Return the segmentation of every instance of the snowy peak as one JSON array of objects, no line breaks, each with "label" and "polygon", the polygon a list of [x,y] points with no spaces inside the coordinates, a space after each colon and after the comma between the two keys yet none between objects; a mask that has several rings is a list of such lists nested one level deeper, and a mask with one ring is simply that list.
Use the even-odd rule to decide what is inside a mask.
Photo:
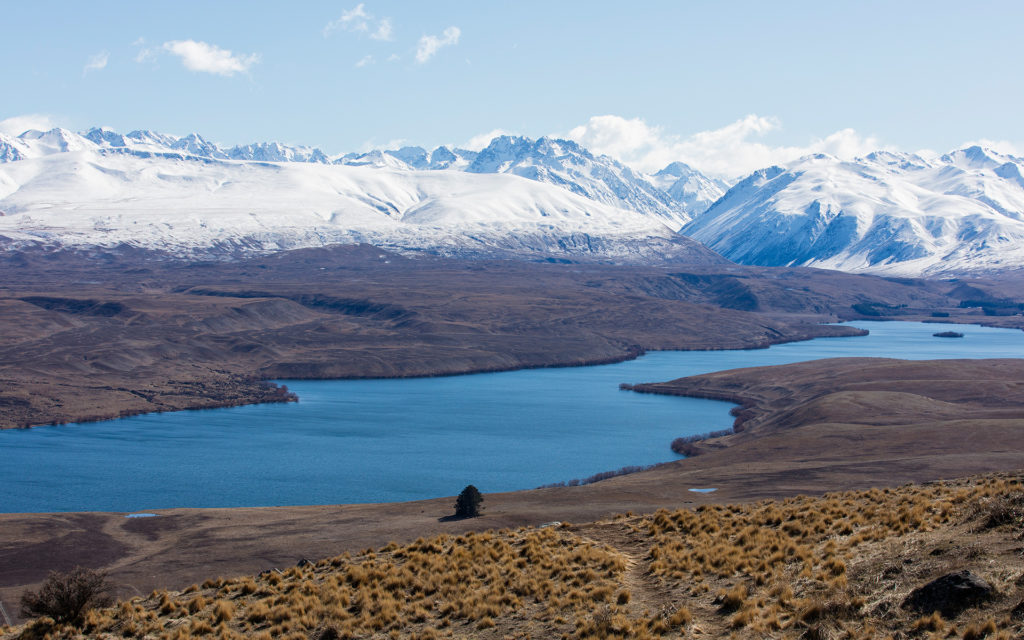
[{"label": "snowy peak", "polygon": [[84,138],[99,146],[114,147],[124,147],[128,146],[128,141],[121,134],[105,128],[94,128],[83,134]]},{"label": "snowy peak", "polygon": [[300,146],[296,147],[286,145],[276,142],[268,143],[255,143],[247,145],[234,147],[226,152],[226,156],[235,160],[270,162],[300,162],[325,164],[330,162],[327,156],[320,149]]},{"label": "snowy peak", "polygon": [[177,141],[176,137],[147,130],[135,130],[124,136],[134,144],[152,145],[170,149],[173,144]]},{"label": "snowy peak", "polygon": [[500,136],[493,139],[485,149],[481,150],[467,171],[475,173],[524,173],[516,170],[525,167],[542,167],[553,173],[566,173],[575,168],[580,172],[585,171],[592,165],[613,167],[618,171],[624,170],[632,174],[631,170],[610,158],[604,157],[597,159],[586,149],[572,141],[542,137],[535,141],[525,137],[511,136]]},{"label": "snowy peak", "polygon": [[352,153],[344,155],[335,162],[356,166],[371,166],[407,170],[466,170],[477,156],[476,152],[463,149],[440,146],[430,152],[420,146],[407,146],[396,150],[375,150],[363,153]]},{"label": "snowy peak", "polygon": [[55,128],[48,131],[28,130],[21,134],[18,139],[27,146],[33,155],[46,155],[54,153],[64,153],[86,149],[91,146],[88,140],[76,134],[61,128]]},{"label": "snowy peak", "polygon": [[504,135],[496,137],[480,152],[442,146],[430,152],[421,147],[405,147],[395,150],[375,150],[363,153],[346,154],[336,161],[340,164],[406,170],[450,170],[481,174],[512,174],[535,181],[554,185],[597,202],[650,215],[675,229],[708,207],[724,191],[712,181],[695,170],[689,169],[685,179],[678,177],[665,186],[671,186],[682,180],[672,193],[655,184],[651,177],[645,176],[606,156],[596,156],[574,141],[545,137],[534,140],[526,137]]},{"label": "snowy peak", "polygon": [[676,161],[671,163],[664,168],[653,174],[653,177],[663,179],[678,180],[679,178],[688,176],[697,172],[687,164],[680,161]]},{"label": "snowy peak", "polygon": [[488,146],[481,150],[475,159],[466,170],[471,173],[505,173],[528,158],[531,154],[534,144],[528,139],[524,137],[502,135],[492,139]]},{"label": "snowy peak", "polygon": [[347,154],[338,159],[335,163],[344,165],[403,170],[409,170],[412,168],[402,160],[389,152],[378,150],[374,150],[364,153],[353,153]]},{"label": "snowy peak", "polygon": [[556,185],[596,201],[654,216],[676,229],[691,218],[691,213],[683,202],[674,200],[667,192],[657,186],[649,179],[607,156],[595,156],[574,141],[545,137],[534,140],[518,136],[498,136],[480,152],[466,170],[473,173],[510,173],[533,180]]},{"label": "snowy peak", "polygon": [[879,151],[849,162],[826,156],[809,156],[780,167],[759,170],[734,186],[701,217],[687,225],[682,231],[729,258],[742,263],[765,265],[798,265],[908,275],[959,273],[997,269],[1024,265],[1024,163],[1020,159],[977,146],[951,152],[933,160],[913,154]]},{"label": "snowy peak", "polygon": [[976,169],[991,169],[1014,160],[1011,156],[1007,156],[986,148],[975,145],[946,154],[939,158],[941,162],[953,165],[965,170]]},{"label": "snowy peak", "polygon": [[[223,258],[251,252],[267,252],[335,244],[367,243],[404,252],[491,258],[594,260],[633,264],[724,263],[722,258],[675,232],[652,216],[599,203],[552,185],[503,174],[475,174],[459,171],[418,171],[307,162],[188,161],[188,157],[175,153],[125,152],[87,140],[92,147],[76,153],[56,153],[0,164],[0,249],[127,246],[158,250],[185,257]],[[206,148],[199,135],[180,139],[182,151]],[[384,162],[393,157],[379,151],[368,155]],[[263,150],[283,155],[283,149],[268,145]]]},{"label": "snowy peak", "polygon": [[682,162],[676,161],[651,176],[651,182],[664,191],[675,201],[681,204],[691,216],[695,217],[703,213],[722,196],[728,188],[727,182],[712,179]]},{"label": "snowy peak", "polygon": [[88,150],[99,150],[112,153],[143,154],[160,154],[180,157],[185,156],[207,159],[277,162],[329,163],[330,159],[320,149],[302,146],[293,146],[275,142],[260,142],[225,149],[195,133],[180,137],[144,130],[136,130],[124,135],[106,128],[93,128],[80,135],[60,128],[45,132],[30,130],[15,138],[0,135],[0,162],[12,162],[28,158],[36,158],[58,153]]},{"label": "snowy peak", "polygon": [[896,173],[900,172],[915,171],[927,168],[932,165],[927,160],[916,154],[888,151],[874,151],[863,158],[864,162],[884,167],[889,171]]},{"label": "snowy peak", "polygon": [[548,137],[534,139],[518,136],[497,136],[480,152],[442,146],[429,151],[423,147],[409,146],[394,150],[373,150],[330,158],[318,148],[263,142],[223,148],[195,133],[180,137],[144,130],[136,130],[124,135],[105,128],[94,128],[79,134],[56,128],[48,132],[28,131],[17,138],[0,138],[0,162],[12,162],[59,153],[87,150],[134,155],[208,159],[225,161],[336,164],[403,171],[416,170],[458,171],[480,174],[507,173],[559,187],[577,195],[614,207],[632,210],[652,217],[676,230],[706,209],[724,192],[721,185],[681,163],[676,163],[653,176],[646,176],[606,156],[596,156],[574,141]]},{"label": "snowy peak", "polygon": [[203,157],[225,159],[228,157],[217,145],[206,140],[196,133],[192,133],[179,139],[172,144],[170,148],[176,150],[182,151],[188,154]]},{"label": "snowy peak", "polygon": [[431,152],[429,162],[429,168],[436,170],[452,169],[459,170],[465,170],[477,157],[477,152],[457,148],[453,149],[446,146],[439,146]]},{"label": "snowy peak", "polygon": [[22,160],[26,158],[25,153],[26,145],[19,139],[0,133],[0,163],[7,162],[14,162]]},{"label": "snowy peak", "polygon": [[406,146],[394,151],[389,151],[388,153],[405,163],[409,168],[421,170],[429,167],[430,163],[427,150],[421,147],[415,146]]}]

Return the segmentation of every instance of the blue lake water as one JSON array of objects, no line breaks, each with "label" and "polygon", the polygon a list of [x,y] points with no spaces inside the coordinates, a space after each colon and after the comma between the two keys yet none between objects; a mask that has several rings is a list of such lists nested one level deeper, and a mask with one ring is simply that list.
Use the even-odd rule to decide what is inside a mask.
[{"label": "blue lake water", "polygon": [[[484,493],[536,487],[631,465],[645,465],[679,458],[668,447],[675,437],[730,427],[729,403],[619,391],[619,383],[657,382],[712,371],[843,356],[874,356],[912,359],[1024,357],[1024,331],[971,326],[886,322],[851,323],[870,330],[870,336],[820,339],[745,351],[655,352],[633,361],[610,365],[419,379],[346,381],[285,381],[301,402],[146,415],[105,422],[0,431],[0,512],[101,511],[138,511],[174,507],[225,507],[399,501],[453,495],[472,482]],[[933,332],[959,330],[963,339],[934,338]]]}]

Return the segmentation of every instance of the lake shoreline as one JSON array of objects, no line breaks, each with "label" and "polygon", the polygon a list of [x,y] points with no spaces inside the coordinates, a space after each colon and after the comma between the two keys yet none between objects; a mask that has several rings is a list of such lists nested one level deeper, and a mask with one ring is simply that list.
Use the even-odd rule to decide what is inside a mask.
[{"label": "lake shoreline", "polygon": [[23,425],[0,425],[0,430],[19,429],[100,422],[156,413],[183,411],[212,410],[250,405],[301,402],[301,398],[287,391],[287,380],[319,381],[342,380],[386,380],[468,376],[481,374],[542,369],[555,369],[597,366],[627,362],[638,358],[649,352],[670,351],[738,351],[766,349],[776,345],[833,337],[853,337],[867,335],[867,331],[859,330],[838,324],[821,323],[805,327],[831,327],[818,332],[812,331],[755,342],[742,346],[718,346],[683,348],[647,348],[637,345],[627,347],[621,355],[589,359],[563,360],[553,360],[547,363],[503,367],[497,366],[427,373],[397,374],[393,375],[293,376],[284,379],[273,376],[264,377],[236,376],[237,382],[241,387],[240,395],[219,401],[206,399],[194,405],[187,405],[155,410],[120,410],[115,414],[96,414],[78,418],[65,418]]},{"label": "lake shoreline", "polygon": [[[877,358],[836,358],[788,365],[742,369],[695,376],[671,383],[706,390],[745,386],[762,399],[745,432],[731,436],[732,442],[696,457],[588,485],[485,494],[483,518],[449,521],[454,497],[396,503],[221,509],[146,509],[157,517],[130,519],[122,512],[0,514],[0,599],[13,604],[23,588],[39,583],[50,569],[66,569],[78,564],[108,569],[126,594],[160,588],[180,589],[214,575],[241,575],[290,566],[300,561],[382,546],[392,540],[403,543],[434,534],[538,525],[551,521],[592,522],[616,513],[649,513],[661,508],[693,507],[710,503],[741,502],[934,480],[1020,468],[1024,445],[1024,359],[912,361]],[[716,487],[715,493],[699,494],[689,488]],[[971,433],[971,448],[961,444],[964,432]]]},{"label": "lake shoreline", "polygon": [[[728,427],[731,435],[744,431],[752,405],[747,388],[671,390],[655,389],[660,383],[623,384],[622,380],[664,380],[673,376],[729,371],[741,367],[828,358],[888,354],[914,343],[912,358],[933,358],[930,345],[948,342],[922,336],[935,325],[866,322],[859,325],[819,325],[822,333],[863,335],[877,331],[882,340],[825,342],[795,341],[776,350],[708,350],[660,351],[642,366],[594,367],[586,373],[554,373],[527,377],[484,374],[473,382],[445,381],[440,377],[422,377],[418,380],[442,380],[440,384],[407,385],[404,379],[388,378],[389,386],[376,385],[377,380],[346,380],[354,385],[336,386],[327,381],[296,381],[297,388],[308,395],[309,408],[245,410],[164,419],[162,414],[122,427],[113,421],[98,428],[78,428],[64,436],[58,430],[38,441],[27,434],[11,441],[7,459],[15,476],[35,478],[31,461],[44,450],[58,461],[62,473],[82,478],[79,491],[45,492],[51,482],[41,477],[6,505],[6,511],[64,512],[73,513],[146,508],[236,508],[284,505],[374,504],[426,499],[443,494],[460,482],[472,482],[491,491],[511,491],[573,483],[574,478],[606,480],[622,469],[672,463],[678,455],[697,456],[732,439],[706,438],[677,452],[671,446],[674,441]],[[731,405],[705,415],[705,409],[639,404],[623,405],[614,388],[727,402]],[[215,453],[230,448],[264,469],[293,470],[290,483],[257,488],[238,474],[241,470]],[[435,423],[397,410],[395,398],[406,398],[415,408],[466,402],[472,424]],[[395,438],[414,438],[429,432],[435,449],[419,447],[418,461],[406,475],[385,472]],[[124,491],[107,496],[96,482],[109,454],[106,440],[122,443],[114,448],[125,469],[138,469]],[[583,436],[592,425],[598,428],[587,440],[592,451],[569,466],[551,462],[544,443]],[[468,443],[463,433],[481,433],[484,447],[458,464],[443,461],[444,472],[423,475],[432,463]],[[977,357],[996,357],[1011,334],[983,328],[969,343]],[[206,479],[212,489],[199,500],[178,488],[186,485],[183,474]],[[490,453],[499,450],[531,452],[515,473]],[[598,413],[589,417],[561,400],[569,388],[573,398],[597,400]],[[517,419],[545,426],[545,417],[561,416],[541,434],[532,436],[513,424]],[[505,417],[482,429],[475,403],[480,404]],[[513,408],[527,399],[542,412],[530,419]],[[326,460],[351,460],[340,467],[302,464],[302,460]],[[161,447],[175,464],[150,459],[153,446]],[[612,424],[643,428],[643,438],[633,438]],[[343,450],[336,447],[339,437],[354,438]],[[681,422],[672,414],[681,410],[690,417]],[[263,453],[272,450],[288,451],[287,457]],[[60,452],[82,451],[71,460]],[[378,478],[367,487],[359,478]],[[279,421],[292,422],[294,426],[280,429]],[[521,389],[515,397],[507,394],[512,388]],[[631,414],[645,417],[635,423]],[[496,395],[487,390],[505,389]]]}]

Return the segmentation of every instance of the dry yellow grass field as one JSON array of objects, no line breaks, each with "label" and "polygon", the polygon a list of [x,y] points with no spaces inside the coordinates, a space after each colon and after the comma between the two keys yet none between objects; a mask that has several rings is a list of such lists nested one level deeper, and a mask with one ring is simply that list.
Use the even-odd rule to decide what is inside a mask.
[{"label": "dry yellow grass field", "polygon": [[[661,637],[814,638],[1015,638],[1024,633],[1024,476],[1018,473],[977,476],[960,480],[729,505],[711,505],[639,516],[624,514],[592,523],[446,535],[329,558],[255,576],[210,579],[180,591],[161,591],[89,613],[81,629],[55,626],[47,619],[0,631],[1,638],[293,638],[657,638]],[[994,594],[950,618],[905,608],[909,592],[944,574],[966,568],[992,585]]]}]

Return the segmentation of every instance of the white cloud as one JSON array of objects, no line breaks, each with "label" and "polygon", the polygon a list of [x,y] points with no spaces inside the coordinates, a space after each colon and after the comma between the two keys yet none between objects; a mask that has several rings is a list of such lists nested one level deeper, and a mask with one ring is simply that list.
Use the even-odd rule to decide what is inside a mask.
[{"label": "white cloud", "polygon": [[365,11],[365,4],[361,3],[354,8],[348,11],[343,12],[339,18],[328,23],[323,30],[323,35],[326,37],[335,30],[340,29],[347,31],[367,31],[369,28],[369,22],[373,17]]},{"label": "white cloud", "polygon": [[28,130],[33,129],[43,131],[48,131],[58,126],[50,116],[42,114],[26,114],[15,116],[0,120],[0,133],[12,136],[16,136],[21,134]]},{"label": "white cloud", "polygon": [[457,145],[463,148],[474,151],[478,151],[488,146],[491,141],[496,137],[507,135],[516,135],[508,131],[501,129],[493,129],[491,131],[474,136],[462,145]]},{"label": "white cloud", "polygon": [[360,3],[353,9],[343,12],[338,19],[328,22],[324,27],[322,31],[324,38],[328,37],[336,30],[368,34],[371,39],[389,41],[393,40],[393,25],[390,17],[385,17],[377,20],[374,15],[366,11],[364,3]]},{"label": "white cloud", "polygon": [[390,18],[383,18],[379,23],[376,31],[370,34],[370,38],[377,40],[388,41],[394,40],[392,34],[393,30],[392,23]]},{"label": "white cloud", "polygon": [[374,59],[372,55],[367,55],[362,58],[353,65],[357,68],[361,68],[373,63]]},{"label": "white cloud", "polygon": [[109,52],[105,51],[102,51],[90,57],[83,68],[83,76],[91,71],[101,70],[107,66],[109,59]]},{"label": "white cloud", "polygon": [[155,58],[158,52],[156,49],[151,48],[147,47],[142,47],[139,51],[134,60],[138,63],[144,63]]},{"label": "white cloud", "polygon": [[426,62],[437,53],[437,51],[443,47],[457,44],[461,34],[460,28],[454,26],[450,26],[443,31],[442,37],[434,36],[422,36],[419,41],[416,53],[416,61],[421,64]]},{"label": "white cloud", "polygon": [[686,137],[667,134],[659,127],[649,125],[640,118],[628,119],[612,115],[594,116],[585,124],[574,128],[565,136],[578,142],[596,153],[607,154],[641,171],[654,172],[674,161],[682,161],[710,175],[730,179],[743,176],[759,168],[787,162],[812,153],[825,153],[847,159],[866,154],[884,147],[872,136],[862,136],[852,129],[841,129],[824,138],[812,140],[806,146],[769,146],[755,139],[781,127],[779,119],[751,114],[721,128],[696,133]]},{"label": "white cloud", "polygon": [[138,37],[131,45],[140,48],[135,58],[135,61],[140,64],[155,59],[159,52],[158,48],[147,47],[147,42],[144,37]]},{"label": "white cloud", "polygon": [[190,70],[226,76],[231,76],[237,73],[244,73],[253,65],[259,62],[260,58],[259,54],[235,55],[230,51],[208,43],[191,40],[169,41],[164,43],[162,49],[180,57],[184,66]]}]

